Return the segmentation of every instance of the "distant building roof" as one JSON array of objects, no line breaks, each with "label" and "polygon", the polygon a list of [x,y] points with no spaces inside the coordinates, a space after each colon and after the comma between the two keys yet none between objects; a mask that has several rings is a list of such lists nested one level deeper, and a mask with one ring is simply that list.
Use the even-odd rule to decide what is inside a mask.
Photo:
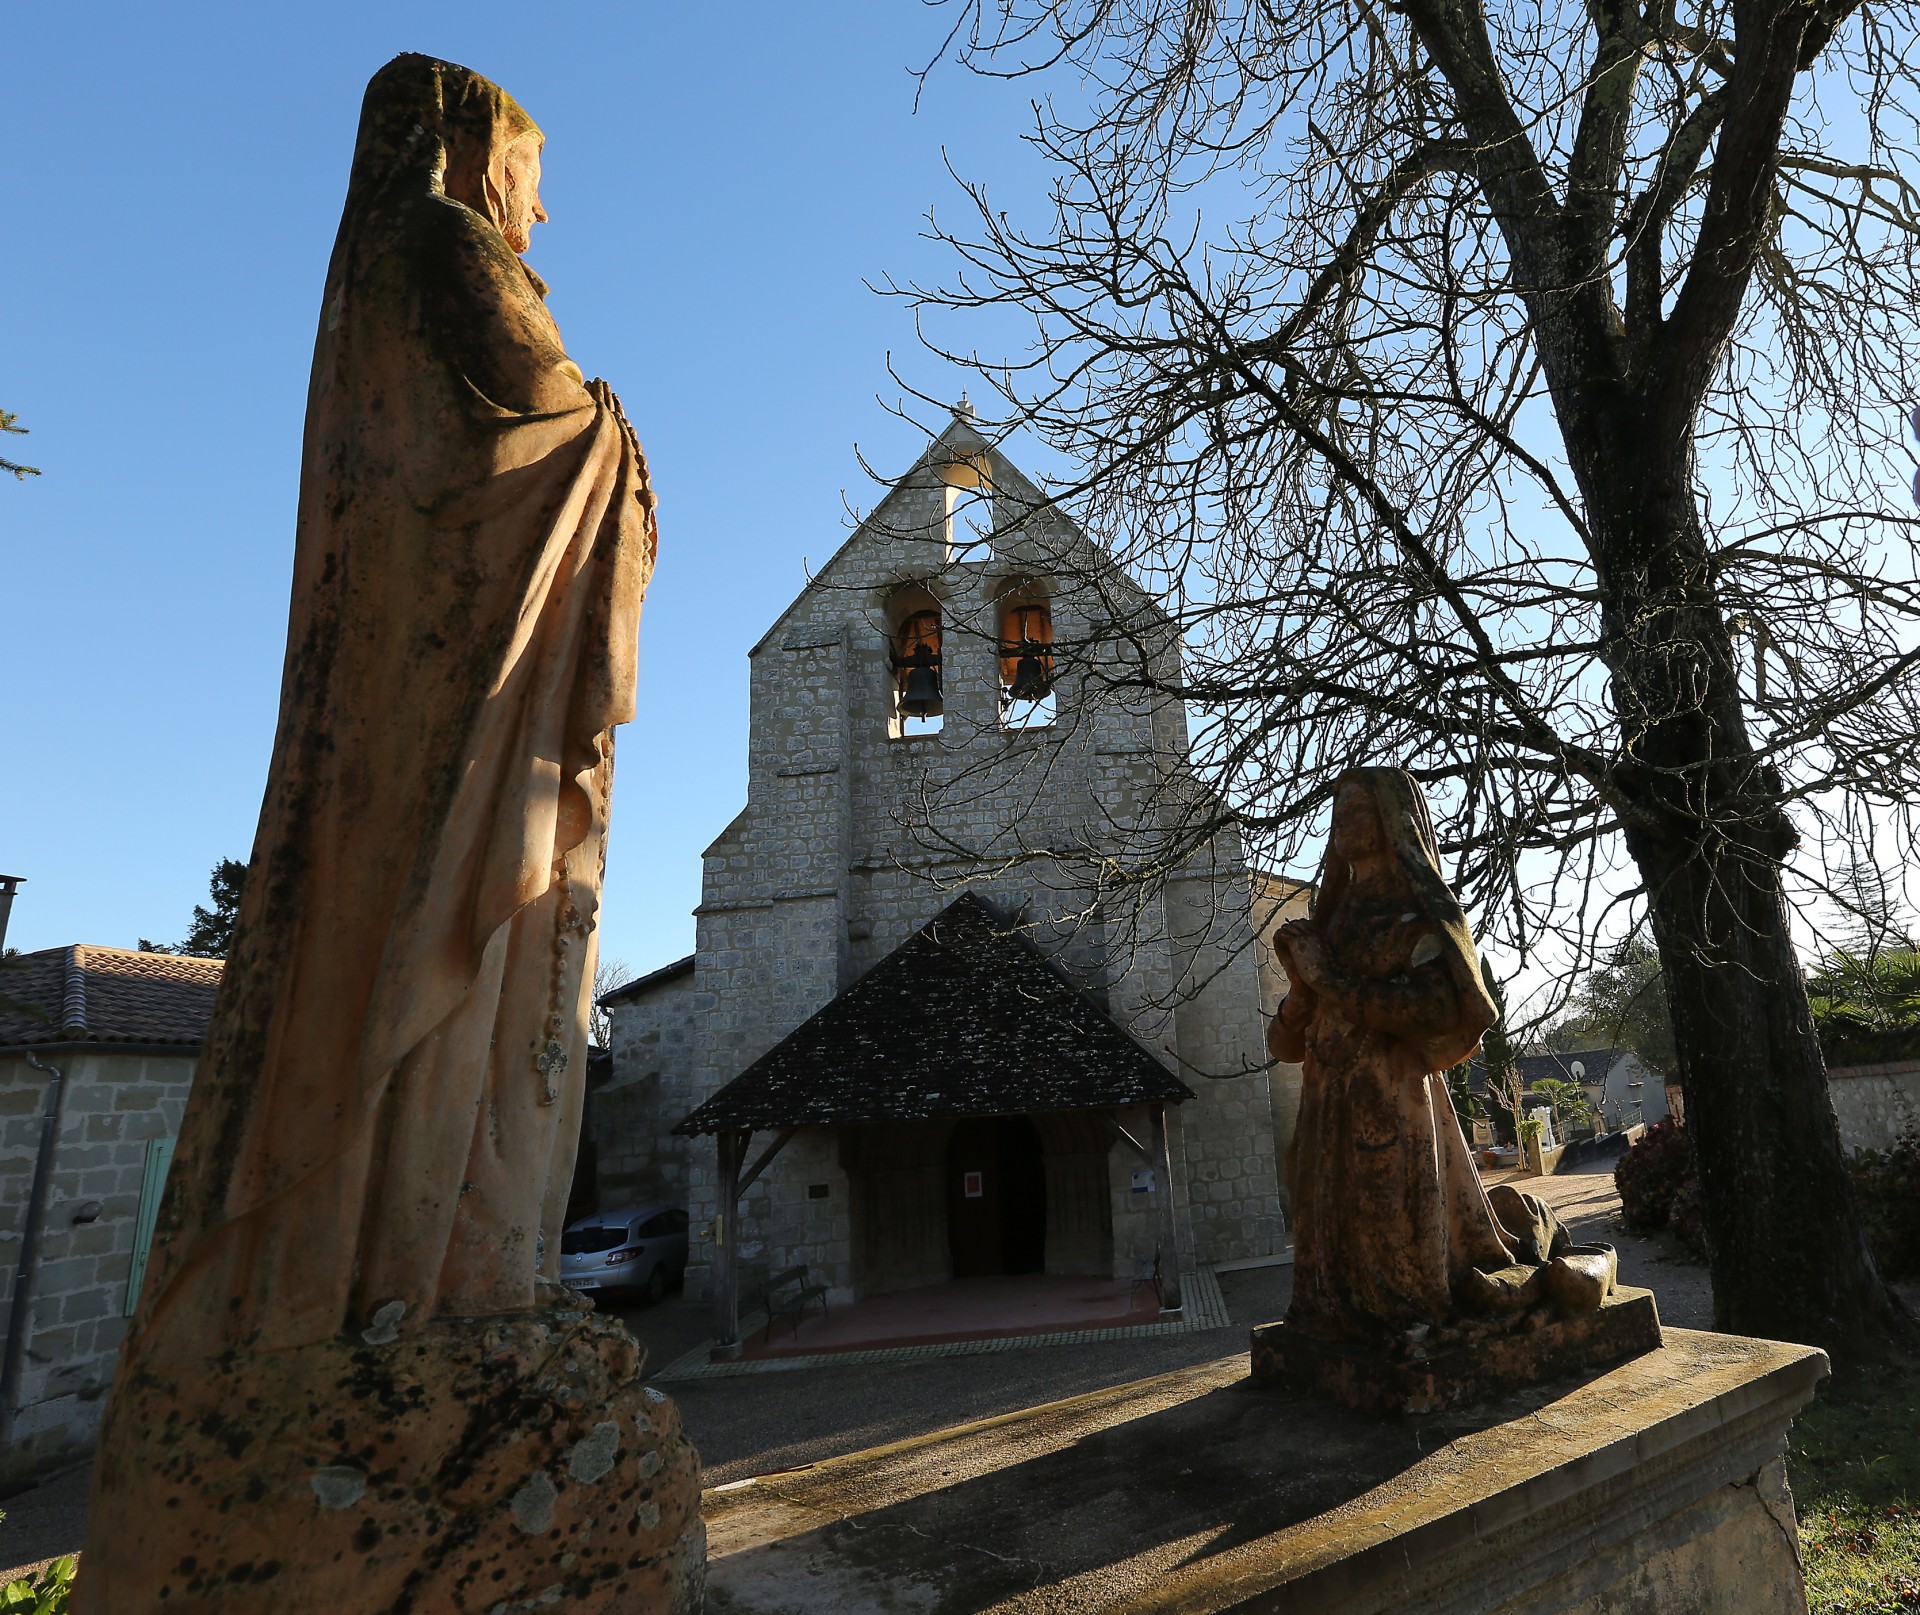
[{"label": "distant building roof", "polygon": [[1615,1064],[1631,1052],[1623,1048],[1609,1047],[1571,1051],[1560,1051],[1522,1056],[1518,1062],[1524,1079],[1530,1087],[1542,1079],[1595,1084],[1604,1082]]},{"label": "distant building roof", "polygon": [[[1590,1084],[1603,1084],[1616,1063],[1633,1055],[1630,1049],[1618,1046],[1520,1055],[1517,1061],[1524,1084],[1529,1089],[1543,1079]],[[1472,1063],[1470,1087],[1477,1090],[1484,1086],[1485,1074],[1483,1061],[1477,1057]],[[1577,1062],[1583,1070],[1577,1075],[1572,1068]]]},{"label": "distant building roof", "polygon": [[1300,892],[1311,892],[1312,882],[1278,872],[1255,867],[1249,869],[1249,879],[1256,888],[1270,895],[1285,895]]},{"label": "distant building roof", "polygon": [[630,1001],[654,989],[692,973],[695,968],[696,956],[691,954],[619,986],[600,997],[598,1003],[604,1007]]},{"label": "distant building roof", "polygon": [[139,1045],[197,1051],[204,1037],[224,961],[88,945],[75,945],[23,954],[0,963],[0,1050],[53,1045]]},{"label": "distant building roof", "polygon": [[678,1133],[1082,1109],[1152,1101],[1183,1102],[1192,1092],[1021,933],[1009,929],[982,900],[964,895],[682,1121]]}]

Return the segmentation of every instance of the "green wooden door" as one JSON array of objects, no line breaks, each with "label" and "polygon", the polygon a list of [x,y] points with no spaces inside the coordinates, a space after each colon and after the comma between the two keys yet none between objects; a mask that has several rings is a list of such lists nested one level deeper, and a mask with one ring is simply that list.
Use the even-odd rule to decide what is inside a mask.
[{"label": "green wooden door", "polygon": [[156,1138],[148,1142],[125,1305],[125,1315],[130,1316],[134,1313],[147,1265],[165,1181],[174,1150],[174,1139]]}]

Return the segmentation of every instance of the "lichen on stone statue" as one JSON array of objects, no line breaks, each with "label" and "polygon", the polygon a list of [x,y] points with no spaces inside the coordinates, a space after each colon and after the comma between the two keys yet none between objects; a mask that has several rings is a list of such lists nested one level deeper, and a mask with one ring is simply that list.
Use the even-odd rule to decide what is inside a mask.
[{"label": "lichen on stone statue", "polygon": [[1275,948],[1291,985],[1268,1034],[1274,1057],[1303,1064],[1302,1101],[1287,1165],[1295,1226],[1294,1296],[1284,1324],[1254,1331],[1255,1375],[1318,1388],[1360,1407],[1414,1411],[1482,1397],[1517,1384],[1624,1358],[1660,1344],[1652,1297],[1619,1292],[1612,1247],[1573,1244],[1545,1203],[1508,1185],[1483,1188],[1444,1080],[1446,1069],[1471,1056],[1498,1013],[1483,982],[1468,922],[1442,875],[1427,806],[1412,776],[1393,768],[1355,768],[1337,782],[1328,847],[1312,916],[1280,927]]},{"label": "lichen on stone statue", "polygon": [[545,1598],[577,1611],[688,1608],[698,1603],[701,1557],[695,1462],[675,1419],[643,1390],[639,1350],[618,1324],[593,1318],[558,1285],[559,1236],[577,1148],[616,725],[633,717],[638,618],[657,543],[648,467],[614,394],[570,360],[525,253],[541,208],[542,132],[505,91],[466,68],[409,54],[381,69],[367,89],[317,334],[302,464],[291,609],[278,729],[240,914],[105,1423],[76,1608],[89,1615],[129,1610],[492,1609]]}]

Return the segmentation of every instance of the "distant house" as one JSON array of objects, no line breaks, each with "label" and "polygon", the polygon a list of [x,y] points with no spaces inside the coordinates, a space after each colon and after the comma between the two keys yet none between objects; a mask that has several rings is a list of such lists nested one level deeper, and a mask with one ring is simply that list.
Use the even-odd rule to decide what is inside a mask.
[{"label": "distant house", "polygon": [[118,1348],[137,1295],[161,1192],[222,970],[222,961],[77,945],[15,956],[0,974],[0,1101],[0,1280],[10,1301],[15,1295],[46,1117],[54,1117],[53,1145],[43,1186],[43,1218],[35,1249],[28,1253],[31,1300],[16,1341],[10,1309],[0,1412],[0,1483],[36,1474],[85,1453],[94,1443]]},{"label": "distant house", "polygon": [[[1632,1051],[1614,1046],[1579,1050],[1523,1055],[1518,1060],[1521,1076],[1530,1094],[1543,1079],[1576,1084],[1583,1090],[1597,1130],[1608,1132],[1619,1131],[1643,1122],[1649,1124],[1665,1119],[1670,1110],[1666,1079],[1661,1073],[1645,1065]],[[1482,1061],[1473,1061],[1470,1089],[1499,1121],[1498,1107],[1491,1102]]]}]

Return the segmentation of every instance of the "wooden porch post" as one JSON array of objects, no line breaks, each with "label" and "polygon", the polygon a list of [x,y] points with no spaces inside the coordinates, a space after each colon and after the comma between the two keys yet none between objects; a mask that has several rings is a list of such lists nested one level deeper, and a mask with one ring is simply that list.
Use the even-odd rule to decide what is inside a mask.
[{"label": "wooden porch post", "polygon": [[1180,1260],[1174,1205],[1174,1182],[1171,1170],[1169,1138],[1165,1103],[1156,1101],[1149,1105],[1153,1165],[1158,1177],[1159,1237],[1161,1252],[1162,1312],[1178,1312],[1183,1306]]},{"label": "wooden porch post", "polygon": [[715,1341],[710,1354],[712,1361],[730,1361],[740,1357],[739,1323],[738,1210],[740,1169],[751,1133],[730,1128],[717,1133],[719,1166],[718,1207],[714,1228],[718,1271],[716,1275],[713,1324]]}]

